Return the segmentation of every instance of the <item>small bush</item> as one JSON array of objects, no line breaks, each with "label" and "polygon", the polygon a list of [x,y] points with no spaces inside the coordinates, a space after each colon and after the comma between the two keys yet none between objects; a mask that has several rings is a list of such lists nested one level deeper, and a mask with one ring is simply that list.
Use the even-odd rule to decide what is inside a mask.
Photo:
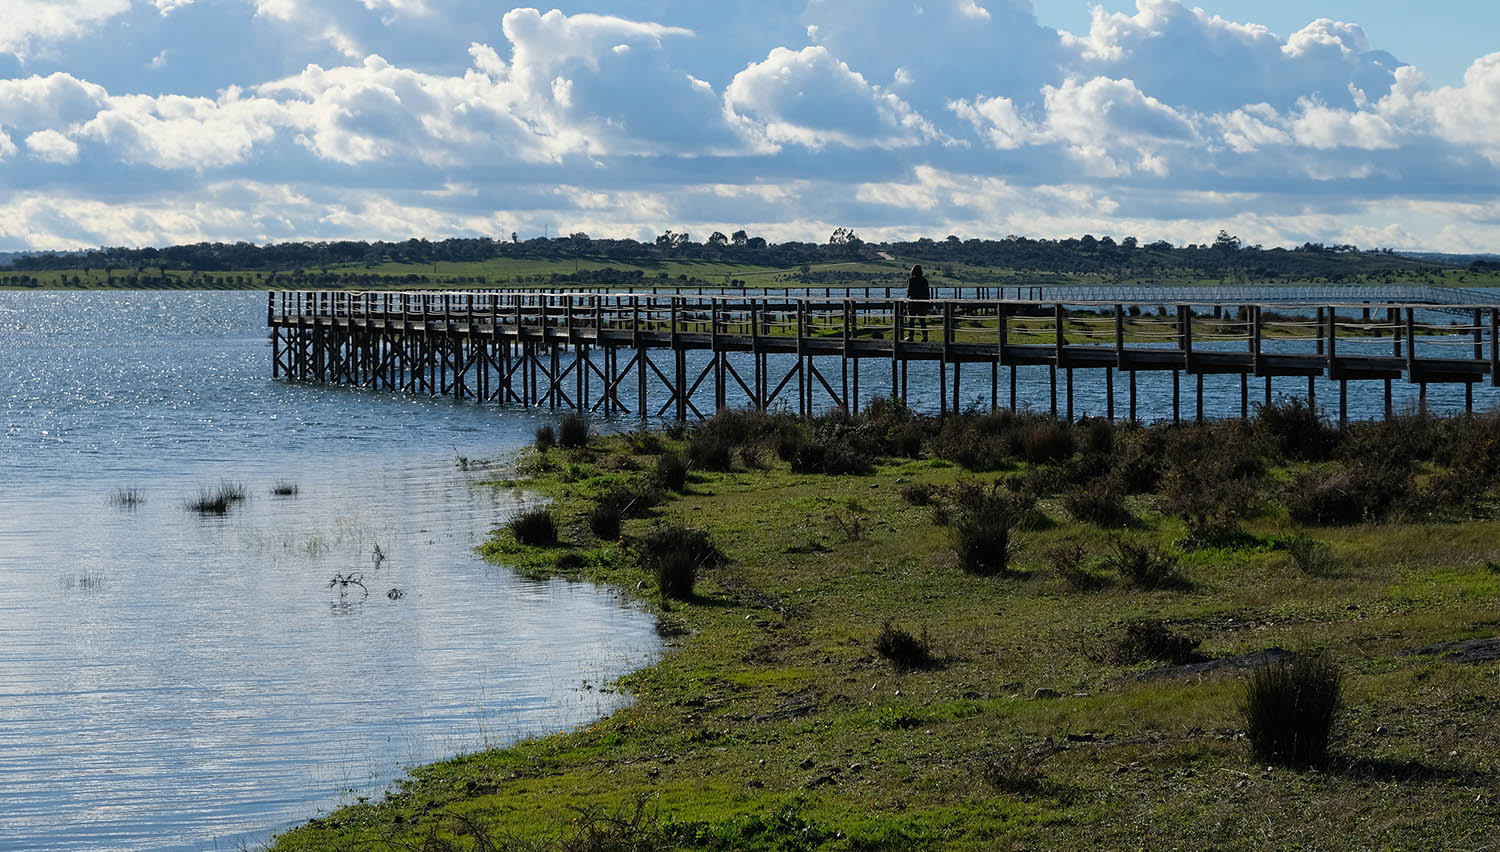
[{"label": "small bush", "polygon": [[549,424],[545,424],[537,427],[534,433],[534,447],[539,451],[544,453],[552,448],[557,443],[557,433],[553,426]]},{"label": "small bush", "polygon": [[1109,585],[1109,579],[1087,564],[1086,553],[1082,547],[1076,544],[1063,544],[1049,549],[1045,556],[1052,570],[1076,591],[1090,591],[1099,589]]},{"label": "small bush", "polygon": [[1075,519],[1103,527],[1116,528],[1129,525],[1135,521],[1124,501],[1124,489],[1120,481],[1112,477],[1101,477],[1064,497],[1064,506]]},{"label": "small bush", "polygon": [[1016,417],[1008,411],[991,415],[972,415],[956,414],[942,419],[932,442],[934,455],[972,471],[988,471],[1013,466],[1019,440],[1013,434],[1018,422]]},{"label": "small bush", "polygon": [[299,492],[299,486],[295,483],[288,480],[277,480],[272,486],[270,492],[273,496],[284,497],[295,497]]},{"label": "small bush", "polygon": [[1040,761],[1035,755],[1016,751],[1001,752],[997,751],[981,757],[978,762],[977,775],[983,782],[996,791],[1013,795],[1029,795],[1043,791],[1046,787],[1046,781],[1040,766]]},{"label": "small bush", "polygon": [[632,452],[641,455],[652,455],[659,454],[663,448],[662,440],[657,434],[644,429],[639,429],[627,433],[626,440]]},{"label": "small bush", "polygon": [[1008,520],[1002,517],[965,516],[954,526],[956,547],[961,567],[967,573],[983,576],[990,576],[1006,572],[1013,553]]},{"label": "small bush", "polygon": [[918,712],[909,707],[888,705],[881,708],[877,717],[877,726],[886,730],[907,730],[921,726],[926,721]]},{"label": "small bush", "polygon": [[1181,579],[1177,573],[1177,558],[1154,545],[1135,542],[1125,539],[1116,539],[1112,543],[1115,552],[1106,562],[1107,566],[1116,571],[1138,588],[1149,590],[1181,584]]},{"label": "small bush", "polygon": [[876,637],[874,647],[881,656],[893,663],[898,670],[907,671],[935,667],[936,661],[931,653],[928,635],[924,627],[920,636],[914,636],[902,628],[893,624],[892,620],[887,620]]},{"label": "small bush", "polygon": [[735,444],[723,430],[704,427],[694,430],[688,438],[687,455],[694,468],[707,471],[727,472],[731,470]]},{"label": "small bush", "polygon": [[615,501],[597,501],[590,510],[587,519],[590,530],[598,538],[605,541],[614,541],[619,539],[624,515],[623,507]]},{"label": "small bush", "polygon": [[574,449],[586,447],[591,436],[591,427],[587,419],[578,413],[570,413],[561,418],[558,425],[557,441],[559,445],[565,448]]},{"label": "small bush", "polygon": [[1304,398],[1290,397],[1275,403],[1259,405],[1253,425],[1255,432],[1270,446],[1286,458],[1309,461],[1321,461],[1332,457],[1340,444],[1340,433],[1321,418],[1315,409]]},{"label": "small bush", "polygon": [[1021,454],[1031,463],[1041,463],[1066,459],[1074,453],[1075,445],[1071,427],[1067,424],[1060,421],[1037,418],[1024,428],[1021,434],[1020,445]]},{"label": "small bush", "polygon": [[940,493],[940,489],[935,485],[924,483],[911,483],[903,486],[900,490],[900,496],[909,504],[915,506],[926,506],[931,505]]},{"label": "small bush", "polygon": [[1312,576],[1325,577],[1334,574],[1337,568],[1337,561],[1329,545],[1303,533],[1297,533],[1288,539],[1284,545],[1293,563],[1302,573]]},{"label": "small bush", "polygon": [[1334,721],[1341,704],[1341,672],[1332,661],[1322,655],[1297,655],[1289,660],[1284,658],[1254,669],[1247,678],[1241,709],[1247,735],[1253,751],[1259,760],[1295,767],[1318,766],[1325,761]]},{"label": "small bush", "polygon": [[1180,665],[1201,660],[1202,656],[1197,651],[1200,641],[1176,633],[1163,621],[1155,619],[1145,619],[1130,622],[1126,625],[1122,636],[1117,639],[1115,647],[1115,660],[1122,664],[1131,664],[1151,660]]},{"label": "small bush", "polygon": [[681,600],[691,600],[698,570],[715,567],[722,562],[723,556],[704,531],[679,525],[658,527],[643,538],[639,545],[639,557],[642,567],[653,575],[663,597]]},{"label": "small bush", "polygon": [[1403,500],[1412,494],[1410,471],[1397,466],[1370,462],[1336,472],[1314,471],[1298,476],[1284,494],[1289,516],[1300,525],[1344,525],[1384,519]]},{"label": "small bush", "polygon": [[557,525],[552,513],[546,508],[538,507],[523,511],[511,518],[507,526],[515,540],[522,545],[543,547],[555,545],[557,541]]},{"label": "small bush", "polygon": [[687,476],[689,468],[688,462],[680,455],[676,453],[666,453],[658,457],[656,467],[656,474],[663,487],[676,492],[682,492],[686,486]]},{"label": "small bush", "polygon": [[642,478],[631,482],[614,486],[600,495],[596,500],[599,505],[612,507],[623,518],[641,518],[648,517],[652,509],[662,502],[664,496],[659,486]]}]

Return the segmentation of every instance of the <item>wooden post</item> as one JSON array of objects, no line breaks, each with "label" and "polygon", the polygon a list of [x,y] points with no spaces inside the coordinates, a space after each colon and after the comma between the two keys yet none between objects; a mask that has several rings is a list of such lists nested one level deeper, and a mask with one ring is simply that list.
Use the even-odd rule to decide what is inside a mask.
[{"label": "wooden post", "polygon": [[1195,374],[1196,382],[1196,409],[1195,418],[1197,422],[1202,423],[1204,419],[1203,404],[1203,389],[1204,379],[1203,374],[1200,372]]},{"label": "wooden post", "polygon": [[671,299],[671,344],[674,356],[675,376],[676,386],[673,390],[676,401],[676,420],[683,423],[686,419],[687,405],[686,395],[688,390],[685,359],[685,352],[680,341],[680,312],[684,300],[679,296]]},{"label": "wooden post", "polygon": [[[1409,382],[1415,378],[1416,352],[1414,317],[1414,308],[1405,308],[1405,324],[1407,340],[1406,354],[1408,377]],[[1425,384],[1424,382],[1423,410],[1425,414]]]},{"label": "wooden post", "polygon": [[1492,387],[1500,387],[1500,308],[1491,308],[1489,312],[1490,352],[1490,375]]},{"label": "wooden post", "polygon": [[647,353],[641,334],[640,306],[638,297],[632,296],[632,303],[634,318],[634,328],[633,335],[637,353],[636,369],[637,373],[638,405],[640,420],[644,423],[647,419],[646,365]]},{"label": "wooden post", "polygon": [[1049,372],[1050,392],[1050,416],[1055,420],[1058,416],[1057,372],[1058,368],[1055,361],[1048,365]]},{"label": "wooden post", "polygon": [[1114,374],[1115,370],[1113,367],[1106,367],[1104,371],[1105,375],[1106,391],[1106,417],[1108,421],[1113,422],[1115,418]]},{"label": "wooden post", "polygon": [[1472,334],[1473,342],[1474,360],[1481,361],[1484,359],[1483,350],[1483,324],[1481,311],[1477,308],[1473,310],[1473,325]]},{"label": "wooden post", "polygon": [[1136,371],[1132,369],[1128,371],[1129,383],[1129,421],[1133,423],[1137,422],[1137,402],[1136,379]]},{"label": "wooden post", "polygon": [[1173,422],[1176,423],[1180,422],[1180,391],[1179,384],[1180,374],[1178,370],[1172,369],[1172,381],[1173,387],[1172,391],[1173,405]]},{"label": "wooden post", "polygon": [[906,403],[904,384],[899,382],[898,372],[904,377],[904,360],[902,356],[903,347],[905,318],[904,313],[905,303],[901,301],[895,301],[890,304],[892,308],[891,367],[891,398]]},{"label": "wooden post", "polygon": [[1252,367],[1255,374],[1260,375],[1261,371],[1262,336],[1263,327],[1262,310],[1260,305],[1251,306],[1252,331],[1251,336]]},{"label": "wooden post", "polygon": [[1066,415],[1069,423],[1074,422],[1073,389],[1073,367],[1066,367]]}]

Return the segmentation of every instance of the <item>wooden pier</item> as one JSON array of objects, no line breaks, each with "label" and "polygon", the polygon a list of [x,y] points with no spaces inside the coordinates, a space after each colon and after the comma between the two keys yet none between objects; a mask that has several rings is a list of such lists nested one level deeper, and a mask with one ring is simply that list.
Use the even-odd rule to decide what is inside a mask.
[{"label": "wooden pier", "polygon": [[1386,416],[1392,414],[1392,381],[1419,384],[1424,404],[1429,383],[1463,383],[1467,409],[1472,410],[1474,384],[1500,385],[1500,305],[1466,305],[1432,304],[1349,303],[1294,306],[1283,303],[1042,302],[1004,299],[943,299],[921,304],[890,298],[759,295],[666,295],[646,293],[272,291],[267,297],[274,377],[612,416],[702,418],[735,401],[759,409],[786,407],[806,416],[826,407],[858,408],[869,399],[872,369],[890,395],[905,401],[912,365],[934,364],[940,410],[959,410],[964,388],[983,395],[991,409],[1017,407],[1017,368],[1042,367],[1049,372],[1051,414],[1072,419],[1075,380],[1104,382],[1107,418],[1116,419],[1118,394],[1125,417],[1137,419],[1137,372],[1166,371],[1172,374],[1172,417],[1182,416],[1181,377],[1196,381],[1195,417],[1203,418],[1203,376],[1229,373],[1240,378],[1239,410],[1221,416],[1250,415],[1252,378],[1264,379],[1264,398],[1270,402],[1273,378],[1306,379],[1310,401],[1319,377],[1337,382],[1339,421],[1347,421],[1349,386],[1383,385]]}]

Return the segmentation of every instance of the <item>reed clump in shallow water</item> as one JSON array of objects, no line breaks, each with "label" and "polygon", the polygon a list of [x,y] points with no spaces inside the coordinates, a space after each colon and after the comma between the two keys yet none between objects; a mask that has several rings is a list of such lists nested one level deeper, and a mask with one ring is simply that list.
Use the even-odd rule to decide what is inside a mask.
[{"label": "reed clump in shallow water", "polygon": [[200,488],[197,494],[187,500],[186,505],[188,509],[201,515],[225,515],[233,505],[244,501],[248,495],[244,483],[224,480],[215,488]]},{"label": "reed clump in shallow water", "polygon": [[112,492],[108,501],[111,506],[127,509],[134,509],[145,502],[145,495],[141,489],[134,487],[121,487]]}]

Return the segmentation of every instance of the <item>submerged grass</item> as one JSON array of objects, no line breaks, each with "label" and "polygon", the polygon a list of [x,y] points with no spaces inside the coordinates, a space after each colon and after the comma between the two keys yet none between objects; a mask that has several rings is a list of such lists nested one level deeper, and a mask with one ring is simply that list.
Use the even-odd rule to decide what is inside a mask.
[{"label": "submerged grass", "polygon": [[201,515],[226,515],[231,507],[247,499],[247,491],[243,483],[223,479],[216,488],[201,487],[195,496],[188,498],[186,508]]},{"label": "submerged grass", "polygon": [[[1500,635],[1497,523],[1463,514],[1393,512],[1384,523],[1324,526],[1316,539],[1339,555],[1339,571],[1300,568],[1285,544],[1296,528],[1280,490],[1305,472],[1340,467],[1349,434],[1311,459],[1286,458],[1276,435],[1313,429],[1293,411],[1271,430],[1194,435],[1192,428],[1076,433],[1069,442],[1046,429],[1016,426],[1019,454],[981,474],[885,436],[937,435],[927,424],[885,411],[878,427],[854,419],[824,424],[822,435],[850,438],[840,450],[806,451],[765,414],[715,425],[736,449],[725,472],[694,464],[692,487],[681,495],[653,484],[661,453],[689,454],[691,434],[596,438],[569,463],[525,483],[552,501],[558,545],[526,548],[504,534],[484,546],[488,557],[534,575],[559,572],[634,590],[642,607],[671,607],[662,622],[669,649],[660,662],[613,684],[635,700],[609,717],[579,729],[418,768],[383,801],[346,807],[277,838],[278,850],[593,848],[599,814],[631,824],[640,800],[652,805],[624,836],[610,835],[597,848],[797,849],[1460,848],[1500,832],[1493,791],[1500,785],[1500,663],[1469,664],[1407,651],[1451,639]],[[1255,671],[1233,663],[1270,648],[1340,659],[1339,714],[1322,749],[1320,773],[1275,767],[1288,747],[1252,748],[1246,693]],[[959,520],[966,488],[1025,514],[1027,546],[989,577],[965,572],[953,530],[934,524],[933,509]],[[691,594],[666,597],[639,549],[655,529],[699,529],[723,558],[696,562]],[[1170,474],[1199,448],[1252,440],[1257,463],[1217,467],[1255,490],[1215,506],[1212,490]],[[1127,534],[1078,519],[1062,500],[1103,473],[1118,474],[1133,519]],[[1181,548],[1193,521],[1230,520],[1243,536]],[[589,512],[606,503],[619,507],[617,536],[591,533]],[[1481,428],[1453,429],[1453,445],[1482,449]],[[765,470],[741,463],[745,446],[766,447]],[[1438,452],[1424,450],[1423,478],[1443,468]],[[811,471],[819,453],[850,473]],[[950,446],[983,447],[949,427]],[[861,535],[848,535],[848,515],[861,516]],[[1288,765],[1320,763],[1307,752]]]}]

